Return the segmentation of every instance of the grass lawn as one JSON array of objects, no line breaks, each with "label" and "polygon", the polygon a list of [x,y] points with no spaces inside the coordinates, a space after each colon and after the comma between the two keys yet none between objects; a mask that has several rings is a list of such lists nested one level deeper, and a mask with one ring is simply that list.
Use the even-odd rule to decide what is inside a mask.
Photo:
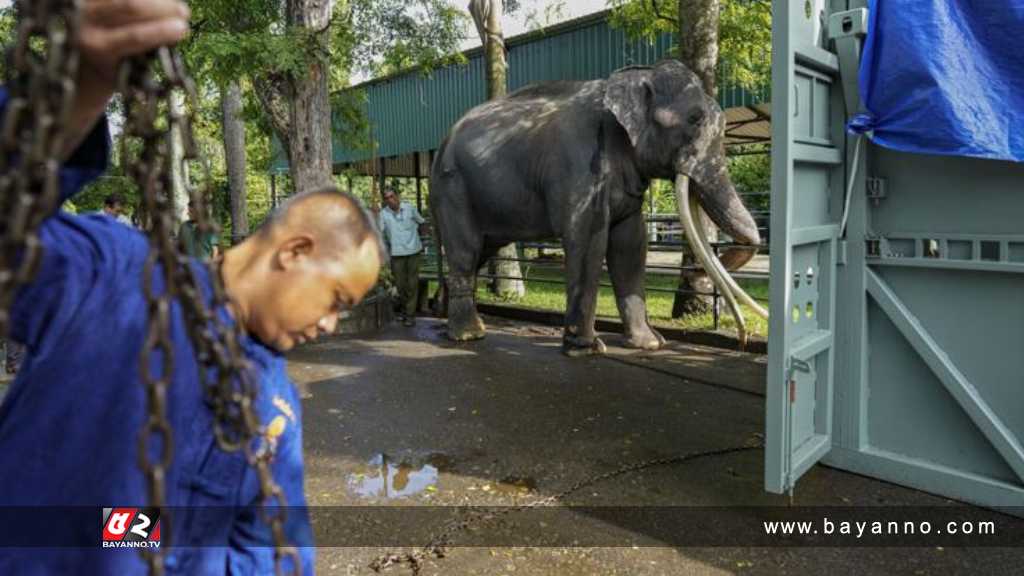
[{"label": "grass lawn", "polygon": [[[564,277],[560,264],[542,266],[534,264],[524,269],[524,275],[527,279],[527,295],[521,299],[503,300],[488,292],[485,280],[481,280],[477,293],[477,301],[498,304],[509,304],[565,312],[565,287],[561,284],[546,282],[553,280],[562,281]],[[675,328],[695,330],[711,330],[714,326],[713,314],[709,313],[677,319],[671,318],[674,293],[656,290],[675,290],[678,278],[674,275],[648,274],[646,279],[648,312],[653,324]],[[618,312],[610,282],[606,274],[602,278],[602,286],[598,300],[598,316],[618,320]],[[767,308],[768,290],[768,281],[742,279],[737,282],[756,300]],[[754,314],[748,307],[742,306],[749,333],[763,337],[768,335],[767,321]],[[723,300],[721,307],[720,329],[735,330],[735,323]]]}]

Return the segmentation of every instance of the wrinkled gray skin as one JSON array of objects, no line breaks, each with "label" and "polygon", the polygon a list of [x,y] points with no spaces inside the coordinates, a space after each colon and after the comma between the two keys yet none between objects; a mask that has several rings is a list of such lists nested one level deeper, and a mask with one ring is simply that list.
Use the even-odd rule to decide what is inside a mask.
[{"label": "wrinkled gray skin", "polygon": [[[620,69],[605,81],[537,83],[471,109],[453,128],[436,155],[431,174],[430,206],[449,262],[449,338],[460,341],[482,338],[486,330],[474,307],[476,272],[499,248],[511,242],[561,238],[565,252],[567,304],[562,350],[571,355],[604,351],[604,344],[595,336],[594,322],[602,263],[606,258],[628,347],[657,350],[665,341],[648,323],[643,286],[647,248],[642,205],[645,192],[653,178],[674,180],[679,173],[689,176],[702,205],[713,221],[740,244],[760,243],[755,222],[741,202],[728,177],[723,149],[724,115],[716,102],[705,94],[697,77],[679,61],[664,61],[655,66]],[[752,249],[723,255],[723,262],[734,268],[750,260]]]}]

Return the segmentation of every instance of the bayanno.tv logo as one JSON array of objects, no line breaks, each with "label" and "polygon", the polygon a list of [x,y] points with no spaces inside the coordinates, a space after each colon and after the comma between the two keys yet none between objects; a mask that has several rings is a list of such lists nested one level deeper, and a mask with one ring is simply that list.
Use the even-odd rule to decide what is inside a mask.
[{"label": "bayanno.tv logo", "polygon": [[161,543],[160,536],[160,511],[156,508],[119,507],[121,508],[103,508],[102,539],[102,548],[159,548]]}]

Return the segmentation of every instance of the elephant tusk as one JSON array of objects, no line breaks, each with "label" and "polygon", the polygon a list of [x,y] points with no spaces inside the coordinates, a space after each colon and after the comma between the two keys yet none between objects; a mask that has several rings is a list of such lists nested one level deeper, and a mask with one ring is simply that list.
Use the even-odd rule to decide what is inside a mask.
[{"label": "elephant tusk", "polygon": [[[769,316],[768,311],[758,303],[745,291],[740,287],[731,274],[722,264],[720,260],[714,253],[707,238],[706,232],[703,228],[703,223],[698,219],[693,220],[698,233],[698,239],[702,244],[705,252],[709,255],[712,265],[716,267],[720,275],[729,287],[731,291],[738,301],[752,309],[759,316],[767,320]],[[696,196],[690,196],[691,210],[691,214],[696,214],[699,206]]]},{"label": "elephant tusk", "polygon": [[706,251],[705,244],[701,242],[701,234],[698,230],[694,220],[689,191],[689,177],[681,174],[676,177],[675,187],[677,207],[684,232],[695,255],[701,263],[705,271],[720,290],[737,324],[738,337],[741,348],[745,348],[748,340],[747,332],[744,318],[735,297],[727,283],[721,276],[719,269],[714,266],[711,260],[712,256]]}]

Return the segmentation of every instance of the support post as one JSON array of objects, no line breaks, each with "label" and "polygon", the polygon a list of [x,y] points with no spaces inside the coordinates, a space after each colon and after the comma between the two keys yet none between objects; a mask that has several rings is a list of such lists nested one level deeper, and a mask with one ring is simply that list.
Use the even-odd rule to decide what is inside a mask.
[{"label": "support post", "polygon": [[277,207],[277,199],[276,174],[271,173],[270,177],[271,197],[271,208],[274,209]]},{"label": "support post", "polygon": [[417,209],[421,214],[423,211],[422,192],[421,156],[419,150],[414,153],[414,173],[416,184],[416,201]]}]

